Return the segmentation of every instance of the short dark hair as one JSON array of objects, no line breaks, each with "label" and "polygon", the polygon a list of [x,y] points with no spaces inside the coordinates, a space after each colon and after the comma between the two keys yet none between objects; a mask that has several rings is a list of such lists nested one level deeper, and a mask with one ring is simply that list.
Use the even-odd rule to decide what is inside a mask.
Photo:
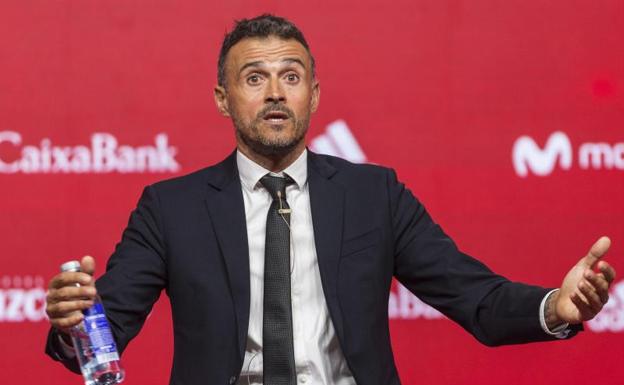
[{"label": "short dark hair", "polygon": [[228,52],[238,42],[246,38],[266,38],[271,36],[275,36],[285,40],[294,39],[303,45],[310,56],[313,77],[315,74],[315,60],[311,53],[307,42],[303,34],[295,24],[284,18],[268,14],[262,14],[262,15],[249,19],[236,20],[234,26],[233,30],[225,35],[221,48],[218,61],[218,70],[217,79],[219,85],[225,86],[225,63]]}]

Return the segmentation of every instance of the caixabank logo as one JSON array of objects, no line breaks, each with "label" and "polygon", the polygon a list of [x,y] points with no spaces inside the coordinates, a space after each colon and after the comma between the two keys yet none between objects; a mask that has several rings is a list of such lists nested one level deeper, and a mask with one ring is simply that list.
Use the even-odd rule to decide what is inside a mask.
[{"label": "caixabank logo", "polygon": [[180,166],[176,160],[177,149],[169,144],[169,140],[167,134],[162,133],[155,135],[153,144],[135,146],[120,144],[118,140],[113,134],[102,132],[92,134],[88,144],[70,146],[55,143],[49,138],[44,138],[36,143],[23,143],[23,137],[21,133],[14,131],[0,131],[0,146],[10,146],[19,155],[15,158],[9,159],[0,152],[0,174],[13,174],[17,173],[32,174],[53,174],[62,173],[66,174],[103,173],[163,173],[179,171]]},{"label": "caixabank logo", "polygon": [[556,131],[550,135],[543,147],[539,146],[531,136],[521,136],[515,141],[512,151],[512,161],[515,172],[518,176],[524,178],[532,175],[543,177],[550,175],[557,169],[570,170],[575,166],[575,153],[576,155],[576,167],[582,170],[624,170],[624,142],[612,144],[605,142],[585,142],[575,147],[566,133],[561,131]]}]

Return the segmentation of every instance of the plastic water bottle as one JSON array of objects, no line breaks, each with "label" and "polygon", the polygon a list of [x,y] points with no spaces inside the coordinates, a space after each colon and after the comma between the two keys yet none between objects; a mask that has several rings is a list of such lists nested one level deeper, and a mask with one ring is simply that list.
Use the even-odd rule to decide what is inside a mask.
[{"label": "plastic water bottle", "polygon": [[[84,318],[82,322],[71,329],[71,338],[86,385],[109,385],[121,383],[124,379],[125,373],[121,365],[118,352],[100,297],[96,296],[94,303],[89,309],[83,310]],[[80,261],[70,261],[61,265],[61,272],[80,272]]]}]

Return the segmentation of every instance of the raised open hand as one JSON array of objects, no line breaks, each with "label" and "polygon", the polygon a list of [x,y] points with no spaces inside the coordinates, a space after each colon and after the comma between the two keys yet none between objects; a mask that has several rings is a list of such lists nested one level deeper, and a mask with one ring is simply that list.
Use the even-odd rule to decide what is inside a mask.
[{"label": "raised open hand", "polygon": [[559,292],[555,293],[553,299],[550,303],[548,313],[554,317],[547,321],[549,327],[557,323],[566,322],[572,324],[580,323],[594,318],[608,301],[608,290],[615,277],[616,273],[612,266],[602,259],[607,252],[611,244],[610,238],[601,237],[591,248],[588,254],[584,257],[568,272],[563,281]]}]

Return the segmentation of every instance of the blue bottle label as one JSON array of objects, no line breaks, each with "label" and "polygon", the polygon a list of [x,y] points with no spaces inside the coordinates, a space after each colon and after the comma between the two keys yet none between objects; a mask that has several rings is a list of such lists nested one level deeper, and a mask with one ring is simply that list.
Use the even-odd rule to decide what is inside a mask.
[{"label": "blue bottle label", "polygon": [[88,334],[91,345],[92,352],[95,356],[98,364],[102,364],[113,361],[119,360],[119,356],[117,350],[110,328],[109,324],[106,318],[102,303],[96,303],[91,307],[84,311],[84,324],[86,333]]}]

